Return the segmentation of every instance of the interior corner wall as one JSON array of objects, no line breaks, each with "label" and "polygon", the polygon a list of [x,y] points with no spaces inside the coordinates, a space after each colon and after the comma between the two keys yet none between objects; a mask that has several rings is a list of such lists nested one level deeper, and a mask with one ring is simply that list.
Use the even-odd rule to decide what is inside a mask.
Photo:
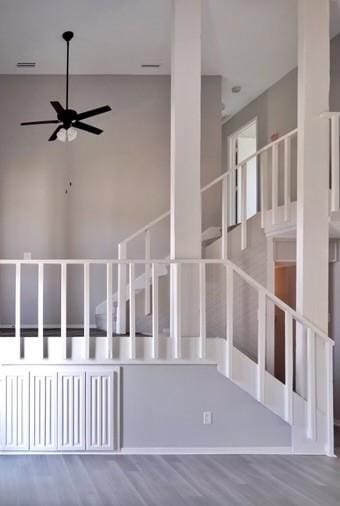
[{"label": "interior corner wall", "polygon": [[[116,258],[118,242],[170,208],[170,76],[112,76],[106,75],[86,76],[72,75],[70,79],[70,102],[73,108],[80,111],[109,103],[113,111],[92,119],[90,123],[102,128],[104,132],[100,137],[81,132],[73,143],[47,142],[54,125],[20,127],[22,121],[46,120],[56,118],[49,100],[64,100],[64,77],[59,75],[1,75],[0,80],[0,107],[3,125],[0,134],[0,258],[23,258],[24,252],[31,252],[34,258]],[[217,76],[202,77],[202,181],[211,180],[221,173],[221,79]],[[14,268],[0,267],[0,325],[14,322]],[[83,314],[82,272],[80,267],[70,268],[68,287],[68,322],[76,324],[82,322]],[[37,291],[37,276],[34,268],[25,268],[22,277],[22,289],[25,294],[22,310],[23,324],[35,324],[37,317],[36,295]],[[46,274],[45,323],[56,324],[60,316],[60,289],[57,268],[48,267]],[[105,299],[105,269],[95,267],[91,275],[91,320],[93,324],[95,306]],[[152,255],[157,258],[168,255],[168,231],[158,230],[163,240],[153,241]],[[141,255],[143,245],[141,241],[130,245],[129,256],[135,258]],[[217,213],[216,201],[210,197],[208,220]]]},{"label": "interior corner wall", "polygon": [[257,118],[257,147],[259,149],[269,143],[271,134],[277,133],[281,136],[297,127],[297,71],[295,68],[279,81],[250,103],[223,125],[222,141],[223,145],[222,158],[223,167],[226,171],[228,164],[228,147],[227,138],[252,120]]}]

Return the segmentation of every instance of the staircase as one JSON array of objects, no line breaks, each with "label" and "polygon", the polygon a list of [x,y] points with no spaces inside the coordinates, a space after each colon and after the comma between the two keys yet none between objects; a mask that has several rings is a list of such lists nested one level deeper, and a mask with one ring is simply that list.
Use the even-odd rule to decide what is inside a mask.
[{"label": "staircase", "polygon": [[[145,309],[144,313],[146,317],[151,314],[150,291],[152,285],[151,270],[147,265],[145,271],[134,279],[134,292],[135,296],[144,292],[145,298]],[[105,300],[97,305],[95,313],[96,324],[96,328],[103,330],[107,330],[107,300]],[[208,227],[202,234],[201,240],[203,248],[210,244],[221,237],[221,227]],[[112,320],[115,328],[117,325],[117,309],[118,291],[112,294]],[[157,279],[167,276],[169,272],[168,266],[165,264],[161,264],[157,270],[156,275]],[[130,296],[130,288],[128,282],[125,287],[124,299],[128,303]],[[150,241],[150,234],[148,237],[148,241]],[[163,260],[168,261],[168,257]]]},{"label": "staircase", "polygon": [[[39,403],[41,388],[45,388],[50,398],[56,400],[57,381],[64,382],[83,399],[78,420],[84,420],[85,399],[88,394],[87,409],[93,407],[93,419],[97,419],[95,405],[90,402],[92,387],[98,393],[102,387],[107,401],[102,414],[112,416],[111,394],[106,396],[109,387],[119,395],[119,388],[114,389],[114,375],[120,375],[111,368],[123,364],[201,364],[214,364],[226,379],[233,382],[291,426],[292,442],[289,451],[293,453],[334,455],[333,421],[333,341],[313,323],[284,303],[266,288],[229,259],[228,250],[231,235],[235,229],[240,239],[240,250],[248,248],[248,221],[246,216],[247,172],[247,159],[201,189],[203,193],[220,183],[222,192],[221,222],[205,230],[202,236],[202,246],[205,251],[219,248],[214,258],[188,259],[152,259],[151,254],[152,235],[155,227],[165,226],[171,212],[165,213],[119,244],[118,259],[0,260],[0,266],[10,266],[15,272],[15,305],[11,309],[15,315],[14,335],[0,338],[1,373],[0,388],[4,417],[13,420],[13,406],[20,408],[17,419],[28,425],[29,390]],[[295,130],[253,154],[260,160],[261,200],[257,219],[265,234],[271,234],[273,226],[294,234],[292,167],[292,147],[296,134]],[[252,355],[238,345],[235,333],[235,309],[245,302],[237,298],[236,285],[240,280],[253,292],[257,310],[254,332],[256,339],[256,352]],[[75,336],[68,336],[67,315],[67,285],[68,269],[72,264],[83,267],[84,320],[82,330]],[[60,268],[60,335],[44,335],[44,293],[45,267],[52,264]],[[26,266],[36,266],[38,322],[35,334],[24,335],[21,331],[21,275]],[[284,381],[279,381],[267,365],[267,349],[272,333],[271,317],[276,307],[283,311],[285,324]],[[97,324],[107,332],[91,333],[91,268],[99,265],[106,271],[106,299],[96,307]],[[225,327],[217,337],[210,334],[209,309],[214,306],[208,291],[212,269],[220,284],[219,298],[225,319]],[[339,215],[339,137],[332,134],[332,182],[330,190],[330,221]],[[143,316],[150,320],[150,335],[139,335],[137,312],[139,301],[143,301]],[[144,259],[131,259],[128,255],[131,241],[144,240]],[[306,356],[297,363],[294,350],[297,339],[305,344]],[[10,432],[7,449],[28,449],[28,442],[14,441]],[[56,449],[52,437],[50,446],[32,436],[31,448]],[[170,327],[169,332],[160,329],[162,311],[168,311]],[[297,390],[294,385],[297,373],[306,377],[306,388]],[[164,301],[161,296],[161,288],[166,279],[169,285],[168,298]],[[100,446],[106,451],[114,448],[114,442],[106,438]],[[189,336],[184,329],[186,318],[194,324]],[[65,448],[82,448],[81,444],[65,441]],[[91,442],[90,430],[88,448],[98,448],[98,441]],[[69,365],[79,367],[69,376]],[[236,208],[237,200],[241,203],[239,217]],[[19,392],[26,401],[18,404]],[[54,419],[59,408],[53,404]],[[61,409],[69,397],[60,400]],[[104,427],[112,426],[111,418]],[[39,412],[44,416],[46,405]],[[32,429],[39,426],[31,423]]]},{"label": "staircase", "polygon": [[[170,268],[170,297],[174,305],[170,311],[176,315],[170,323],[169,338],[161,337],[158,328],[159,319],[158,291],[159,279],[168,274],[168,268],[164,264],[150,260],[151,234],[155,227],[164,226],[170,215],[169,210],[124,240],[119,244],[118,289],[112,296],[113,308],[113,320],[117,334],[125,335],[127,331],[127,302],[131,302],[128,316],[131,336],[131,319],[135,320],[135,296],[144,293],[145,315],[152,316],[152,335],[149,345],[142,344],[142,353],[145,359],[145,346],[150,348],[150,359],[158,358],[162,347],[167,359],[181,360],[184,354],[192,360],[212,360],[224,376],[235,383],[292,426],[292,453],[333,454],[332,356],[333,342],[327,335],[289,307],[235,265],[228,260],[228,242],[230,230],[236,226],[240,227],[241,250],[247,249],[248,220],[246,215],[247,165],[255,156],[259,165],[261,199],[258,205],[261,227],[267,237],[294,237],[296,233],[296,187],[293,156],[297,150],[296,143],[297,129],[269,144],[201,189],[202,195],[217,185],[221,186],[222,199],[221,220],[217,226],[211,227],[202,234],[202,249],[218,240],[221,260],[215,259],[216,263],[226,267],[226,336],[211,339],[207,333],[206,309],[210,302],[206,300],[207,266],[214,260],[197,262],[198,269],[196,286],[199,293],[199,338],[188,338],[182,337],[181,318],[181,296],[175,293],[181,285],[180,279],[183,262],[172,262],[165,258]],[[234,345],[234,279],[236,275],[256,290],[258,299],[257,334],[257,359],[252,359]],[[266,349],[268,337],[268,301],[284,310],[286,331],[285,340],[285,383],[280,382],[266,367]],[[339,237],[337,222],[340,215],[339,184],[339,137],[332,134],[331,186],[330,191],[330,228],[332,237]],[[307,352],[306,363],[307,387],[306,392],[296,392],[294,386],[294,342],[297,338],[305,340]],[[129,243],[137,239],[143,239],[145,252],[145,272],[134,279],[134,268],[129,267],[129,283],[127,272]],[[107,301],[103,301],[96,309],[97,324],[104,328],[107,317]],[[340,118],[331,116],[331,126],[335,129]],[[134,343],[130,348],[130,358],[135,358],[136,351]],[[132,335],[135,336],[136,328],[132,324]]]}]

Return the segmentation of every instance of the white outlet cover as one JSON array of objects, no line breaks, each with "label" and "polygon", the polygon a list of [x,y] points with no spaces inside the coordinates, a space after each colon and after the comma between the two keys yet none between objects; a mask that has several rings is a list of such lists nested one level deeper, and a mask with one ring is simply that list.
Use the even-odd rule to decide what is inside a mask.
[{"label": "white outlet cover", "polygon": [[30,260],[32,259],[32,255],[31,252],[24,252],[24,260]]},{"label": "white outlet cover", "polygon": [[212,424],[212,412],[210,411],[207,411],[203,412],[203,423],[204,425],[208,425]]}]

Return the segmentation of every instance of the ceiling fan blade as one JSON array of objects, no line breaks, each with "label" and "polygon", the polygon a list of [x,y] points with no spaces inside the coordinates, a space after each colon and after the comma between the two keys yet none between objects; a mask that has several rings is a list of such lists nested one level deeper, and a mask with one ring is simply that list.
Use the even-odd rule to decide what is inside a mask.
[{"label": "ceiling fan blade", "polygon": [[79,114],[77,114],[77,120],[80,120],[95,116],[107,112],[111,111],[111,107],[107,105],[102,107],[101,107],[83,112]]},{"label": "ceiling fan blade", "polygon": [[60,103],[61,102],[56,101],[52,101],[50,102],[52,106],[57,113],[58,115],[63,113],[64,112],[64,108],[63,107]]},{"label": "ceiling fan blade", "polygon": [[79,129],[98,135],[102,133],[104,131],[100,129],[91,125],[86,124],[78,121],[75,121],[72,126]]},{"label": "ceiling fan blade", "polygon": [[63,128],[63,125],[59,125],[57,128],[52,134],[48,140],[51,141],[55,141],[57,139],[57,135],[59,131]]},{"label": "ceiling fan blade", "polygon": [[31,125],[48,124],[55,124],[59,123],[59,120],[50,120],[46,121],[41,121],[27,122],[23,122],[19,125],[25,126],[26,125]]}]

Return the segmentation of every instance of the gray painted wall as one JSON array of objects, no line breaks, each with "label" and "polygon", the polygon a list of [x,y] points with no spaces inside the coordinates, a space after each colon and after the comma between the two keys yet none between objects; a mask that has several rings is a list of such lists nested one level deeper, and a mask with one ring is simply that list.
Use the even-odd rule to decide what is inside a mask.
[{"label": "gray painted wall", "polygon": [[[74,143],[46,142],[52,130],[50,126],[20,127],[19,122],[26,120],[54,119],[54,112],[49,103],[50,99],[61,99],[64,95],[64,78],[60,76],[0,76],[0,110],[6,127],[0,130],[0,258],[22,258],[25,252],[32,252],[33,258],[116,258],[118,242],[169,208],[170,190],[170,78],[166,76],[71,76],[70,102],[79,111],[108,103],[112,108],[112,112],[93,119],[92,123],[104,129],[104,133],[99,137],[80,132]],[[221,82],[219,77],[204,77],[202,88],[202,183],[214,178],[221,173],[221,130],[220,126]],[[68,315],[70,324],[81,323],[83,314],[83,284],[81,267],[70,267],[68,289]],[[2,267],[0,271],[0,324],[14,323],[14,269]],[[24,293],[22,315],[24,324],[35,324],[37,317],[37,272],[33,267],[24,269],[22,285]],[[59,322],[60,305],[59,274],[57,268],[48,267],[46,275],[45,323],[54,324]],[[94,306],[105,299],[105,273],[103,267],[93,268],[91,279],[91,318],[93,323]],[[213,222],[219,201],[210,193],[204,215],[204,223]],[[152,255],[157,258],[168,254],[168,239],[164,239],[159,247],[153,247]],[[132,258],[141,257],[143,242],[133,244],[129,253]],[[154,232],[164,238],[168,233],[168,225]]]},{"label": "gray painted wall", "polygon": [[[122,378],[122,417],[123,423],[122,446],[131,448],[148,447],[213,447],[218,446],[233,447],[290,446],[290,427],[282,420],[265,408],[228,380],[218,373],[215,366],[124,366]],[[213,421],[212,425],[203,425],[203,411],[213,411]]]}]

